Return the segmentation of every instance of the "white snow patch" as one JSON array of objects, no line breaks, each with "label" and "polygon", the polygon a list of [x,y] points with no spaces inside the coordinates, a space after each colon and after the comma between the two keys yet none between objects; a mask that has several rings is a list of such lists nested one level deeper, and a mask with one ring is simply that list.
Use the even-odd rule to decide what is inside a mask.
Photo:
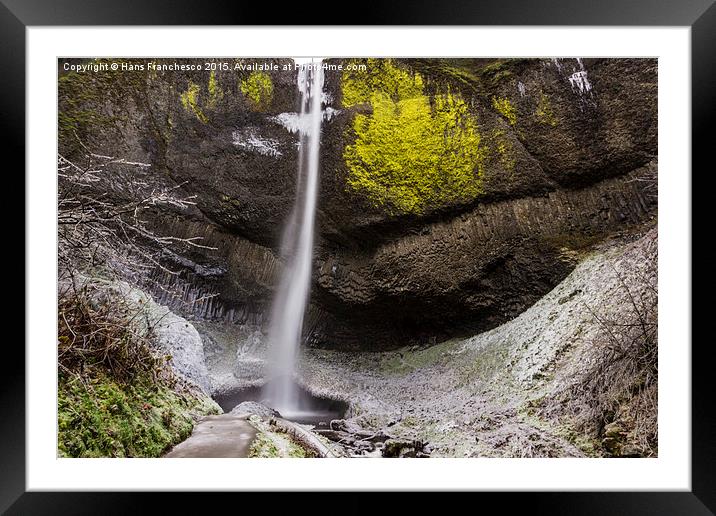
[{"label": "white snow patch", "polygon": [[304,129],[307,128],[308,120],[306,117],[301,117],[299,113],[291,112],[285,112],[270,118],[270,120],[283,126],[288,131],[291,133],[303,132]]},{"label": "white snow patch", "polygon": [[524,84],[520,81],[518,81],[518,91],[521,97],[524,97],[526,94],[526,88]]},{"label": "white snow patch", "polygon": [[[301,115],[295,112],[285,112],[270,118],[274,122],[282,126],[288,131],[293,134],[299,132],[308,135],[310,132],[310,116],[306,115]],[[341,113],[341,111],[327,106],[323,112],[323,121],[329,121],[333,118]]]},{"label": "white snow patch", "polygon": [[260,137],[254,127],[250,127],[239,130],[232,131],[232,143],[238,147],[250,151],[256,152],[262,155],[276,157],[280,157],[282,154],[279,149],[279,142],[274,139]]},{"label": "white snow patch", "polygon": [[573,90],[578,90],[580,94],[588,93],[592,90],[592,86],[588,78],[586,70],[582,70],[574,73],[569,77],[569,81],[571,86]]}]

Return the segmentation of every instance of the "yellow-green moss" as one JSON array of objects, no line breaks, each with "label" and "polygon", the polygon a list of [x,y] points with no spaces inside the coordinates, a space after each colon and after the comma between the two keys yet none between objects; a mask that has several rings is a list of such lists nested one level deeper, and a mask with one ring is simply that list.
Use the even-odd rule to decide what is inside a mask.
[{"label": "yellow-green moss", "polygon": [[516,111],[514,107],[508,98],[500,97],[492,97],[492,104],[495,110],[508,120],[511,125],[515,125],[517,121],[517,115]]},{"label": "yellow-green moss", "polygon": [[258,433],[251,443],[248,456],[251,458],[276,458],[281,456],[280,452],[274,441],[264,433]]},{"label": "yellow-green moss", "polygon": [[367,103],[372,107],[372,114],[356,114],[352,127],[356,140],[344,149],[344,158],[348,168],[347,184],[352,191],[363,195],[373,204],[392,214],[408,213],[419,214],[430,208],[471,200],[482,192],[482,167],[484,156],[476,121],[463,100],[449,91],[431,98],[423,92],[423,78],[399,67],[389,60],[369,59],[367,72],[346,72],[342,78],[342,98],[344,107]]},{"label": "yellow-green moss", "polygon": [[306,458],[308,455],[305,449],[292,441],[287,435],[275,433],[259,432],[254,439],[249,450],[248,458],[275,458],[279,457],[300,458]]},{"label": "yellow-green moss", "polygon": [[260,71],[256,71],[251,73],[248,77],[240,82],[240,90],[249,101],[253,108],[258,110],[265,109],[270,105],[273,98],[273,83],[269,74]]},{"label": "yellow-green moss", "polygon": [[199,106],[199,99],[201,88],[199,85],[190,81],[187,90],[180,95],[180,98],[183,106],[186,111],[194,114],[201,123],[206,123],[208,119]]},{"label": "yellow-green moss", "polygon": [[505,170],[513,170],[516,162],[514,158],[513,145],[511,141],[505,137],[504,131],[500,129],[495,129],[492,134],[493,145],[495,150],[497,153],[500,163]]},{"label": "yellow-green moss", "polygon": [[216,77],[216,73],[212,70],[210,74],[208,85],[209,98],[208,102],[208,106],[212,108],[215,107],[216,103],[222,99],[224,94],[223,90],[222,90]]},{"label": "yellow-green moss", "polygon": [[421,75],[411,73],[407,70],[395,65],[391,59],[366,59],[364,63],[368,70],[348,70],[344,72],[341,79],[342,103],[344,107],[350,107],[357,104],[371,102],[374,92],[380,92],[386,95],[393,101],[397,101],[423,95],[424,82]]},{"label": "yellow-green moss", "polygon": [[546,94],[541,93],[536,110],[535,111],[535,115],[539,123],[549,125],[553,127],[557,125],[558,121],[553,112],[550,100]]},{"label": "yellow-green moss", "polygon": [[483,67],[479,73],[486,79],[487,79],[494,84],[500,83],[499,82],[512,76],[512,72],[509,68],[509,64],[515,60],[511,59],[498,59],[493,62]]},{"label": "yellow-green moss", "polygon": [[225,203],[237,208],[242,206],[242,202],[237,199],[232,197],[225,194],[221,194],[220,197],[222,203]]}]

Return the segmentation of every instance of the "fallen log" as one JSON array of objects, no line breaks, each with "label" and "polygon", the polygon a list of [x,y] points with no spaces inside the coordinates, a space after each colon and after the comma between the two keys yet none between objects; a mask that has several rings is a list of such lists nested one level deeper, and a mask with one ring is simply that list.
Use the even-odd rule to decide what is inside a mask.
[{"label": "fallen log", "polygon": [[317,434],[326,438],[327,439],[340,444],[351,445],[356,441],[356,437],[352,434],[346,432],[334,430],[326,429],[318,429],[314,430]]},{"label": "fallen log", "polygon": [[288,435],[298,444],[316,454],[317,457],[324,458],[339,457],[340,455],[331,449],[312,432],[293,422],[277,417],[271,417],[269,420],[269,426],[274,427],[276,431],[284,433]]},{"label": "fallen log", "polygon": [[[376,442],[384,442],[390,437],[381,430],[373,431],[364,429],[352,421],[340,419],[341,420],[332,420],[330,424],[330,428],[332,431],[346,433],[352,435],[355,440]],[[330,436],[326,435],[329,439],[334,440]]]}]

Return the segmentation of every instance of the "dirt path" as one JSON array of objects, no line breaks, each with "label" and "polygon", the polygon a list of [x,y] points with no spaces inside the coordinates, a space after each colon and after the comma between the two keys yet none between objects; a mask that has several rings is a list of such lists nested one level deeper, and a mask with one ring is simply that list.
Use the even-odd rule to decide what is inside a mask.
[{"label": "dirt path", "polygon": [[175,446],[165,457],[170,458],[244,458],[248,456],[250,446],[257,434],[256,430],[245,418],[234,416],[229,413],[207,417],[197,424],[189,438]]}]

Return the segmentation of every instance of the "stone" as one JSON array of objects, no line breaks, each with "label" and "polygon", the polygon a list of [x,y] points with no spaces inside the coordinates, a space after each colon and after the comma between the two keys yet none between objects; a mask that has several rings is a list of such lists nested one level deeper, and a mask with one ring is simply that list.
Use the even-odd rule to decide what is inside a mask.
[{"label": "stone", "polygon": [[418,457],[416,456],[425,457],[430,455],[424,452],[425,443],[415,440],[401,439],[393,438],[385,441],[382,450],[382,456],[388,458]]},{"label": "stone", "polygon": [[362,431],[362,427],[352,420],[340,419],[330,421],[330,428],[333,430],[345,432],[351,434],[357,434]]},{"label": "stone", "polygon": [[281,417],[280,413],[274,409],[267,406],[261,403],[252,401],[246,401],[239,404],[232,409],[230,413],[233,415],[254,415],[266,418],[273,417]]}]

